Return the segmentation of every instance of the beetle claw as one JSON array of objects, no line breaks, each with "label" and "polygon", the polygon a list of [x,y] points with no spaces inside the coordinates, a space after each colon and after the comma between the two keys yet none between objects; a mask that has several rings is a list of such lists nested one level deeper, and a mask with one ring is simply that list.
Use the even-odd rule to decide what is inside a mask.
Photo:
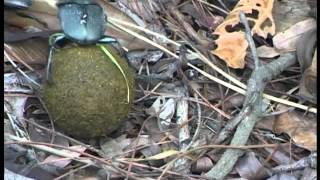
[{"label": "beetle claw", "polygon": [[57,46],[57,44],[64,42],[66,39],[63,33],[55,33],[49,37],[49,42],[50,48],[48,58],[46,73],[46,79],[48,83],[52,82],[52,70],[53,66],[52,61],[53,63],[52,55],[55,48],[59,48],[55,46]]},{"label": "beetle claw", "polygon": [[52,75],[51,77],[52,69],[52,55],[54,48],[55,47],[51,46],[49,52],[48,60],[47,65],[46,74],[46,78],[47,82],[50,82],[48,83],[52,82]]}]

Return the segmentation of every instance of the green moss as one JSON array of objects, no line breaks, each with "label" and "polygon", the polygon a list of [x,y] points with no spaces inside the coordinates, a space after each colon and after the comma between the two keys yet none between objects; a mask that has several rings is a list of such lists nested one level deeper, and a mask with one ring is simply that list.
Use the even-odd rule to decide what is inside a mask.
[{"label": "green moss", "polygon": [[[53,54],[53,70],[52,75],[53,79],[51,83],[44,86],[43,93],[43,97],[50,114],[53,118],[56,125],[66,133],[76,137],[87,138],[102,136],[106,135],[117,128],[122,119],[127,116],[131,105],[127,100],[127,88],[125,80],[121,72],[103,52],[98,46],[75,47],[56,50]],[[124,71],[129,82],[130,97],[130,101],[133,101],[134,90],[133,92],[134,80],[133,75],[127,64],[126,60],[119,56],[111,46],[107,45],[106,48],[111,51]]]}]

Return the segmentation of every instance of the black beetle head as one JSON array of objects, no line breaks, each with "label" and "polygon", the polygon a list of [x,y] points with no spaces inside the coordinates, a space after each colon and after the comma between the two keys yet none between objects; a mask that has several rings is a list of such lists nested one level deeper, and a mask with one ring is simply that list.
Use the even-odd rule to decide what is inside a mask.
[{"label": "black beetle head", "polygon": [[61,0],[57,5],[59,9],[59,13],[58,14],[60,22],[61,27],[66,37],[80,44],[91,44],[97,42],[104,34],[106,28],[105,24],[106,24],[105,20],[106,16],[101,6],[92,0]]}]

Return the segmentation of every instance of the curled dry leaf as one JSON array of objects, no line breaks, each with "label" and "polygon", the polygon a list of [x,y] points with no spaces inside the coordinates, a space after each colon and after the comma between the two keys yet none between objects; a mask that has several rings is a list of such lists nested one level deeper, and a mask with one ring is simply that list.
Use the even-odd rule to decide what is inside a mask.
[{"label": "curled dry leaf", "polygon": [[246,0],[240,0],[234,9],[232,10],[223,23],[218,26],[214,33],[214,34],[219,36],[215,43],[217,44],[217,48],[211,52],[226,62],[229,67],[236,68],[244,68],[244,60],[248,44],[245,38],[245,34],[241,29],[242,25],[240,22],[239,16],[240,12],[244,12],[251,26],[251,33],[256,34],[266,39],[268,34],[274,35],[275,31],[275,26],[273,21],[272,12],[273,4],[274,0],[254,0],[250,1]]},{"label": "curled dry leaf", "polygon": [[160,153],[150,157],[145,158],[144,160],[159,160],[164,159],[169,157],[178,155],[180,152],[181,151],[173,150],[166,150],[168,151],[164,151]]},{"label": "curled dry leaf", "polygon": [[[156,144],[154,145],[151,145],[146,148],[141,149],[140,152],[147,158],[151,157],[152,156],[160,153],[161,151],[161,149],[158,144],[157,146]],[[161,160],[152,160],[148,162],[151,165],[157,167],[161,167],[159,166],[163,165],[163,161]],[[152,143],[152,144],[156,143],[151,139]]]},{"label": "curled dry leaf", "polygon": [[49,48],[49,47],[48,43],[46,39],[42,39],[39,38],[35,39],[29,39],[22,41],[17,42],[19,43],[10,43],[11,50],[10,52],[14,57],[16,61],[23,61],[27,64],[33,67],[32,65],[46,65],[47,61],[47,56]]},{"label": "curled dry leaf", "polygon": [[23,180],[34,180],[36,179],[25,177],[27,176],[23,176],[19,174],[17,174],[11,171],[6,168],[5,167],[4,174],[4,179],[8,179]]},{"label": "curled dry leaf", "polygon": [[[280,115],[276,117],[273,127],[273,131],[278,134],[283,133],[285,133],[289,135],[293,140],[293,141],[297,146],[313,151],[317,149],[316,144],[317,146],[317,136],[316,125],[317,123],[315,118],[309,118],[300,113],[296,112],[297,111],[293,111],[291,112],[287,112]],[[284,107],[279,105],[279,109],[283,108]]]},{"label": "curled dry leaf", "polygon": [[239,174],[242,178],[249,179],[263,179],[267,177],[271,174],[271,172],[263,166],[259,160],[257,158],[254,152],[248,152],[244,157],[240,158],[236,165],[235,164],[235,169]]},{"label": "curled dry leaf", "polygon": [[317,170],[315,169],[313,169],[309,167],[308,167],[304,169],[303,174],[300,180],[304,180],[317,179]]},{"label": "curled dry leaf", "polygon": [[105,157],[110,158],[111,158],[120,154],[123,153],[123,148],[125,148],[121,146],[121,144],[114,139],[110,138],[104,138],[106,139],[101,139],[99,143],[100,143],[100,147],[101,149],[104,153]]},{"label": "curled dry leaf", "polygon": [[282,179],[289,180],[297,180],[297,178],[293,175],[289,173],[279,173],[281,174],[276,174],[267,179],[268,180],[278,180]]},{"label": "curled dry leaf", "polygon": [[[55,155],[51,155],[47,157],[42,163],[49,164],[53,165],[57,167],[62,168],[66,167],[67,165],[71,163],[72,159],[68,158],[63,158]],[[76,150],[80,152],[84,152],[86,149],[86,148],[80,145],[75,145],[77,146],[70,146],[69,148],[73,150]],[[60,151],[69,153],[70,157],[77,158],[75,157],[80,157],[81,154],[77,153],[77,152],[66,150],[62,150]]]},{"label": "curled dry leaf", "polygon": [[302,21],[308,18],[309,16],[310,8],[308,4],[312,4],[312,6],[316,6],[317,5],[311,2],[314,0],[277,0],[274,2],[273,15],[274,19],[276,28],[276,33],[284,31],[294,24],[298,22]]},{"label": "curled dry leaf", "polygon": [[317,103],[317,51],[315,51],[311,66],[307,68],[304,72],[299,86],[300,90],[299,92],[300,96],[307,100],[311,101],[313,103]]},{"label": "curled dry leaf", "polygon": [[297,23],[292,26],[288,29],[275,35],[273,38],[273,43],[275,48],[277,49],[285,52],[290,51],[294,51],[296,50],[297,42],[302,35],[304,33],[312,29],[316,28],[317,24],[316,25],[316,20],[312,18],[309,18],[305,20]]},{"label": "curled dry leaf", "polygon": [[194,173],[200,174],[204,172],[205,173],[209,171],[213,166],[213,164],[212,160],[208,157],[205,156],[200,158],[193,164],[192,163],[191,170]]},{"label": "curled dry leaf", "polygon": [[259,57],[264,58],[272,58],[276,57],[280,55],[280,53],[276,51],[277,50],[273,47],[269,47],[264,45],[257,48],[257,53]]},{"label": "curled dry leaf", "polygon": [[171,98],[167,100],[163,97],[158,97],[158,98],[153,104],[150,108],[146,109],[146,111],[149,115],[153,115],[159,117],[162,126],[165,127],[169,126],[171,123],[171,119],[173,116],[175,112],[175,108],[176,104],[175,100],[172,98]]},{"label": "curled dry leaf", "polygon": [[272,154],[272,160],[276,162],[277,164],[281,164],[283,165],[293,163],[294,161],[290,156],[289,154],[285,153],[283,149],[279,148],[278,149],[270,148],[264,148],[264,150],[265,150],[270,154]]},{"label": "curled dry leaf", "polygon": [[311,65],[317,43],[317,29],[315,26],[314,28],[307,31],[302,34],[297,43],[296,48],[297,59],[299,63],[300,67],[300,70],[302,73]]},{"label": "curled dry leaf", "polygon": [[137,1],[125,0],[121,0],[117,2],[119,3],[123,3],[125,5],[130,9],[136,14],[143,18],[143,19],[147,21],[151,22],[153,21],[155,16],[152,14],[160,10],[159,7],[159,6],[156,1],[142,0]]}]

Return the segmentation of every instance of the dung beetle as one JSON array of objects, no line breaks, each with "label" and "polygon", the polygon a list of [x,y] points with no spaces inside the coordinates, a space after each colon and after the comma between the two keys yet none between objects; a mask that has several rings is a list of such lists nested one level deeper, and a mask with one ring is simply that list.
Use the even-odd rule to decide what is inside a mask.
[{"label": "dung beetle", "polygon": [[57,3],[58,11],[58,15],[60,23],[63,33],[57,33],[52,35],[49,39],[50,50],[48,59],[47,70],[47,80],[51,80],[52,64],[52,55],[53,49],[57,47],[62,45],[66,40],[70,40],[80,45],[87,45],[99,43],[119,43],[116,39],[104,35],[106,28],[106,22],[107,16],[104,12],[102,7],[97,3],[93,0],[61,0]]},{"label": "dung beetle", "polygon": [[60,22],[61,27],[66,37],[71,40],[79,44],[91,44],[97,42],[102,38],[106,28],[105,23],[106,16],[103,11],[102,7],[93,0],[60,0],[57,4],[58,10],[59,8],[58,14]]}]

